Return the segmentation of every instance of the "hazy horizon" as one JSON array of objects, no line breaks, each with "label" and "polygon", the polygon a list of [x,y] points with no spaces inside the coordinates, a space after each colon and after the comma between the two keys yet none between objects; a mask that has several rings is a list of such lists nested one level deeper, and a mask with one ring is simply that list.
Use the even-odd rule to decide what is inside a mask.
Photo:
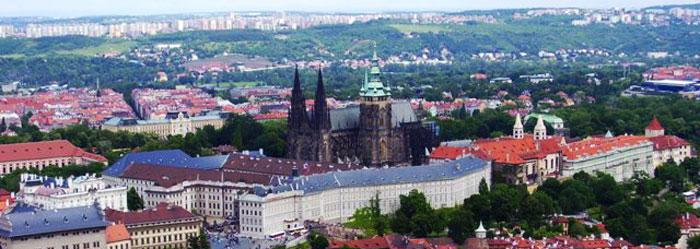
[{"label": "hazy horizon", "polygon": [[500,0],[485,2],[481,1],[419,0],[357,0],[353,1],[327,0],[323,1],[313,0],[299,0],[295,1],[275,0],[263,0],[264,2],[249,0],[209,0],[205,2],[188,0],[121,0],[115,1],[93,0],[22,0],[4,4],[0,11],[0,17],[17,17],[38,16],[62,18],[89,16],[120,15],[151,15],[243,11],[289,11],[362,13],[400,11],[438,11],[455,12],[467,10],[506,9],[551,7],[555,8],[566,7],[593,8],[641,8],[658,5],[689,4],[698,3],[698,1],[678,0],[612,0],[564,0],[560,1],[534,0]]}]

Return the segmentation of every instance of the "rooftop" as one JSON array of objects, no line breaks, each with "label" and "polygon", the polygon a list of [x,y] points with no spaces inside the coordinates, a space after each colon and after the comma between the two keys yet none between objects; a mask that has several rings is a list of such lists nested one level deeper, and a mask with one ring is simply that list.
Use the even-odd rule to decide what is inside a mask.
[{"label": "rooftop", "polygon": [[24,143],[20,143],[0,145],[0,162],[6,162],[43,159],[62,157],[82,157],[99,162],[107,162],[106,158],[97,154],[89,153],[80,148],[75,146],[66,140],[55,140],[49,141]]},{"label": "rooftop", "polygon": [[125,212],[109,209],[105,210],[105,215],[107,220],[119,224],[123,224],[127,226],[139,224],[160,222],[169,221],[174,221],[194,219],[198,219],[197,217],[188,211],[181,207],[167,204],[165,203],[160,203],[154,208],[138,211]]},{"label": "rooftop", "polygon": [[20,237],[71,231],[87,229],[104,228],[108,225],[98,208],[93,205],[88,207],[80,207],[50,210],[30,209],[20,211],[16,211],[0,216],[0,236],[7,237]]},{"label": "rooftop", "polygon": [[576,160],[587,157],[610,152],[614,150],[629,147],[642,145],[646,143],[651,144],[648,138],[640,136],[618,136],[613,138],[595,137],[568,144],[563,148],[563,155],[566,160]]},{"label": "rooftop", "polygon": [[652,120],[646,128],[648,130],[664,130],[663,126],[661,124],[658,120],[656,116],[654,116]]},{"label": "rooftop", "polygon": [[689,145],[689,143],[685,140],[679,137],[672,135],[665,135],[661,136],[651,137],[647,138],[654,144],[654,150],[665,150],[679,147]]},{"label": "rooftop", "polygon": [[201,157],[192,157],[180,150],[158,150],[160,151],[140,152],[136,152],[130,153],[125,156],[105,170],[103,172],[104,175],[115,177],[121,176],[128,166],[135,163],[159,165],[165,166],[186,168],[203,169],[213,169],[220,168],[226,161],[228,157],[227,155],[220,155]]},{"label": "rooftop", "polygon": [[261,174],[241,172],[225,172],[219,169],[202,169],[192,168],[172,167],[159,165],[135,163],[129,166],[120,177],[131,179],[136,179],[150,181],[154,182],[158,186],[168,188],[186,181],[194,181],[196,180],[221,182],[219,181],[238,182],[253,184],[269,185],[273,179],[272,175]]},{"label": "rooftop", "polygon": [[356,170],[333,172],[295,178],[293,182],[274,187],[272,191],[276,193],[298,190],[302,190],[306,193],[310,193],[323,191],[331,189],[350,187],[413,183],[453,179],[461,177],[490,166],[489,162],[473,157],[466,157],[457,160],[438,164],[407,167],[377,168],[368,168]]},{"label": "rooftop", "polygon": [[114,224],[107,226],[105,233],[106,233],[106,243],[112,243],[121,241],[130,240],[130,236],[124,224]]}]

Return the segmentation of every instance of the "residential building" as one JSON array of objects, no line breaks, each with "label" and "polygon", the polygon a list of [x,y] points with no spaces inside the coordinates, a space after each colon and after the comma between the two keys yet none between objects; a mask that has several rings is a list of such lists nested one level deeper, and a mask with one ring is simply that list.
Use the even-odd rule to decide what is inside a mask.
[{"label": "residential building", "polygon": [[39,170],[49,166],[56,166],[61,167],[72,164],[81,165],[88,165],[92,163],[106,163],[108,159],[99,155],[87,152],[80,148],[75,146],[66,140],[51,140],[53,141],[32,142],[0,145],[0,164],[1,174],[8,174],[17,169],[22,169],[35,168]]},{"label": "residential building", "polygon": [[104,211],[107,221],[125,225],[131,240],[129,248],[133,249],[148,248],[183,248],[187,247],[187,238],[198,236],[202,227],[202,219],[198,217],[181,207],[162,203],[150,209],[140,211],[126,212],[108,209]]},{"label": "residential building", "polygon": [[120,118],[116,117],[108,120],[100,128],[106,130],[116,132],[121,131],[125,131],[133,133],[149,133],[157,135],[162,138],[178,135],[184,136],[188,133],[195,133],[198,129],[202,129],[206,126],[211,126],[217,129],[222,128],[230,113],[213,111],[200,116],[190,116],[184,112],[172,112],[167,114],[164,119],[150,120],[142,120],[131,118]]},{"label": "residential building", "polygon": [[687,242],[689,238],[694,237],[700,235],[700,219],[694,214],[686,213],[676,218],[675,223],[680,228],[680,232],[681,236],[677,242],[676,247],[680,249],[687,249],[688,247]]},{"label": "residential building", "polygon": [[283,184],[266,188],[258,187],[240,197],[239,206],[240,234],[258,238],[273,237],[303,229],[303,222],[307,220],[328,223],[338,223],[347,221],[357,209],[368,206],[370,199],[376,196],[381,199],[380,206],[383,213],[390,213],[399,208],[399,196],[407,194],[414,189],[425,194],[428,201],[435,208],[453,207],[472,195],[478,193],[479,181],[484,180],[490,184],[491,180],[491,163],[474,157],[466,157],[453,161],[439,164],[408,167],[374,168],[333,172],[293,178]]},{"label": "residential building", "polygon": [[161,89],[137,88],[132,91],[132,95],[134,100],[136,112],[145,120],[152,120],[167,119],[170,113],[179,113],[183,112],[188,116],[198,116],[205,112],[215,110],[218,104],[216,99],[201,89],[191,89],[187,88],[181,89]]},{"label": "residential building", "polygon": [[53,209],[97,205],[102,209],[106,209],[127,210],[127,187],[112,184],[93,174],[75,177],[71,176],[67,178],[57,177],[45,177],[26,173],[20,174],[20,190],[18,196],[22,202],[45,209]]},{"label": "residential building", "polygon": [[0,247],[10,249],[25,249],[29,248],[36,249],[74,249],[105,248],[106,244],[105,235],[105,230],[108,225],[99,209],[93,206],[68,208],[64,209],[44,210],[24,206],[18,207],[8,213],[0,216]]},{"label": "residential building", "polygon": [[0,113],[14,113],[20,117],[30,112],[33,114],[28,123],[34,124],[44,131],[76,124],[87,124],[91,126],[99,126],[100,124],[113,117],[133,118],[135,115],[132,109],[126,102],[122,94],[110,89],[69,88],[65,89],[58,87],[54,88],[46,87],[50,89],[35,92],[28,96],[22,95],[0,96]]},{"label": "residential building", "polygon": [[106,227],[106,249],[129,249],[130,247],[131,241],[129,233],[124,224],[112,224]]},{"label": "residential building", "polygon": [[614,177],[618,181],[622,181],[630,179],[638,172],[643,172],[651,176],[654,174],[653,155],[653,143],[649,141],[646,137],[626,135],[615,137],[596,137],[588,138],[578,142],[570,143],[563,147],[562,167],[561,174],[565,177],[570,177],[581,171],[591,174],[598,172],[606,173]]},{"label": "residential building", "polygon": [[679,164],[686,159],[694,156],[692,145],[683,139],[673,135],[665,135],[665,130],[656,117],[654,117],[650,123],[645,129],[645,135],[653,144],[654,155],[653,156],[653,164],[655,168],[670,160],[678,164]]}]

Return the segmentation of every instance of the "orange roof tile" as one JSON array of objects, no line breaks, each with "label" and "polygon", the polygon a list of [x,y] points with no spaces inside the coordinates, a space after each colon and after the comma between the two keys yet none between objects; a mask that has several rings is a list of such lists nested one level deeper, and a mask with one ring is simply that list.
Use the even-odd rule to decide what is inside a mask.
[{"label": "orange roof tile", "polygon": [[652,120],[646,128],[648,130],[662,130],[664,129],[658,120],[656,116],[654,116]]},{"label": "orange roof tile", "polygon": [[130,240],[130,236],[124,224],[114,224],[107,227],[105,232],[106,236],[106,243],[112,243],[121,241]]}]

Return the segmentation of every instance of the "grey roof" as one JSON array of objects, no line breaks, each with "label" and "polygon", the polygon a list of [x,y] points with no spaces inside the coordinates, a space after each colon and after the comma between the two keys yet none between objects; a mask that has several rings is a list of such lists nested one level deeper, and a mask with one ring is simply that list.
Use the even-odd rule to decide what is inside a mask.
[{"label": "grey roof", "polygon": [[[302,190],[306,193],[312,193],[331,189],[352,187],[371,186],[425,182],[459,178],[490,166],[488,162],[475,157],[465,157],[460,159],[448,162],[438,164],[407,167],[381,168],[369,168],[358,170],[348,171],[332,172],[328,173],[296,178],[290,183],[274,187],[271,192],[278,193],[296,190]],[[259,195],[263,195],[263,191],[254,191]]]},{"label": "grey roof", "polygon": [[[337,130],[354,129],[359,127],[360,107],[357,105],[344,108],[330,110],[330,114],[331,130]],[[418,119],[409,102],[403,101],[398,102],[393,102],[391,107],[392,113],[392,127],[399,127],[401,123],[406,123],[417,122]]]},{"label": "grey roof", "polygon": [[0,217],[0,236],[5,237],[17,237],[30,236],[68,231],[100,228],[104,229],[108,224],[98,208],[94,206],[80,207],[51,210],[43,210],[35,209],[30,211],[18,212],[12,212]]},{"label": "grey roof", "polygon": [[229,155],[219,155],[200,157],[192,157],[180,150],[157,150],[159,151],[141,152],[136,152],[130,153],[123,157],[108,168],[103,171],[103,174],[109,176],[117,177],[121,176],[128,166],[134,163],[152,164],[166,166],[186,168],[207,169],[214,169],[222,167]]}]

